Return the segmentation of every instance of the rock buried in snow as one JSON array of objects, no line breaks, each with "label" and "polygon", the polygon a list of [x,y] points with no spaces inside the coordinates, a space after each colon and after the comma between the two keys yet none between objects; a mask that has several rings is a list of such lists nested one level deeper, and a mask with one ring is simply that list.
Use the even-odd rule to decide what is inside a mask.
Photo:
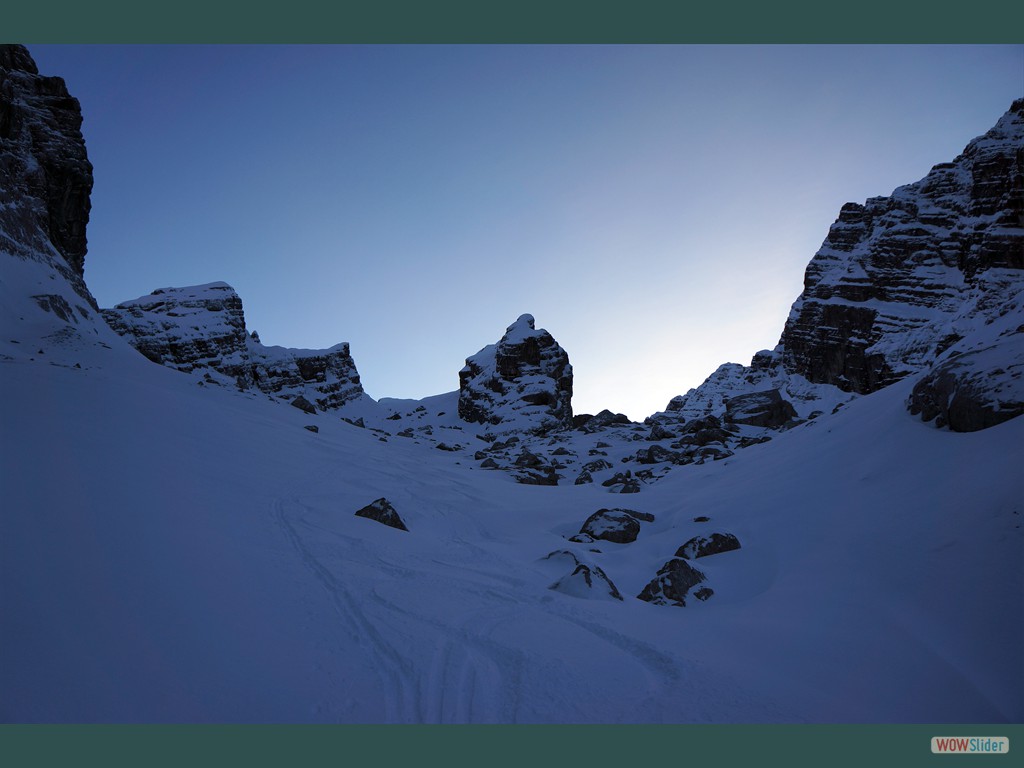
[{"label": "rock buried in snow", "polygon": [[370,519],[400,530],[408,531],[408,529],[393,506],[386,498],[382,497],[356,512],[356,516]]},{"label": "rock buried in snow", "polygon": [[579,598],[590,599],[608,599],[623,600],[622,594],[599,566],[582,562],[571,552],[567,550],[558,550],[549,554],[545,559],[565,559],[575,564],[573,570],[549,586],[549,589]]},{"label": "rock buried in snow", "polygon": [[709,537],[699,536],[694,537],[688,541],[677,550],[676,556],[690,560],[723,552],[739,549],[740,543],[735,535],[727,533],[712,533]]},{"label": "rock buried in snow", "polygon": [[[637,597],[641,600],[660,605],[686,606],[686,598],[691,589],[706,580],[706,576],[700,571],[694,568],[685,560],[677,558],[669,561],[658,571],[656,576]],[[709,587],[703,587],[692,594],[698,599],[706,600],[714,593]]]}]

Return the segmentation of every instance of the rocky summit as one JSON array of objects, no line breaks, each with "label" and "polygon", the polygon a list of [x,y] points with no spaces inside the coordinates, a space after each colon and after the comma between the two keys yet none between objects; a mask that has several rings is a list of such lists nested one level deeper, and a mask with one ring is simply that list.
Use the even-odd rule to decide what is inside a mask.
[{"label": "rocky summit", "polygon": [[470,422],[490,424],[498,431],[523,430],[536,435],[572,426],[572,368],[567,354],[545,329],[536,329],[534,317],[524,313],[510,326],[497,344],[487,346],[466,360],[466,366],[459,372],[460,382],[458,412],[461,419]]}]

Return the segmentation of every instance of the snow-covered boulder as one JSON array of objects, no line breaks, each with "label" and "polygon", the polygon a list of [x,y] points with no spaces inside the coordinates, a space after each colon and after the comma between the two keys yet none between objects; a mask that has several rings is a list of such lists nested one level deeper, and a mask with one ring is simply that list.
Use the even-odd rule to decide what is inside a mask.
[{"label": "snow-covered boulder", "polygon": [[[706,581],[706,576],[683,559],[676,558],[667,562],[657,573],[656,577],[649,582],[638,596],[638,599],[661,605],[686,606],[686,599],[694,587]],[[705,586],[693,591],[692,596],[703,601],[713,595],[713,590]]]},{"label": "snow-covered boulder", "polygon": [[372,502],[355,513],[356,516],[370,519],[391,527],[404,531],[408,531],[407,527],[402,519],[391,503],[384,496]]},{"label": "snow-covered boulder", "polygon": [[497,344],[487,346],[466,360],[466,365],[460,372],[458,411],[461,420],[493,425],[495,433],[518,431],[540,434],[572,426],[572,367],[567,354],[546,330],[536,329],[533,316],[524,313],[511,325]]},{"label": "snow-covered boulder", "polygon": [[692,538],[680,547],[675,554],[678,557],[690,560],[724,552],[740,549],[741,545],[737,537],[730,533],[716,533],[705,536],[697,536]]},{"label": "snow-covered boulder", "polygon": [[544,560],[567,563],[571,569],[566,574],[550,585],[549,589],[580,598],[589,599],[624,600],[616,586],[600,567],[592,563],[583,562],[578,556],[567,550],[559,550],[549,554]]},{"label": "snow-covered boulder", "polygon": [[635,514],[630,510],[619,508],[599,510],[586,519],[580,530],[580,534],[587,534],[594,539],[599,539],[617,543],[630,543],[637,539],[640,529],[640,522]]}]

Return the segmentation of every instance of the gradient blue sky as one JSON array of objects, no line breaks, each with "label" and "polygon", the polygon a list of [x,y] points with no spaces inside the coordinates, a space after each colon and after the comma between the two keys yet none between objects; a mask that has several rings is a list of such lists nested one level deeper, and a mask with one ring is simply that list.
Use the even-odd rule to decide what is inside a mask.
[{"label": "gradient blue sky", "polygon": [[62,76],[82,103],[87,150],[96,170],[85,277],[102,307],[160,288],[226,280],[243,298],[248,324],[266,343],[315,349],[348,340],[367,392],[374,397],[421,397],[456,389],[463,359],[496,340],[517,316],[527,311],[564,346],[575,368],[575,412],[618,411],[640,420],[701,381],[723,362],[747,363],[755,351],[775,345],[806,268],[843,203],[886,194],[956,156],[970,139],[988,130],[1024,90],[1024,46],[37,46],[29,46],[42,74]]}]

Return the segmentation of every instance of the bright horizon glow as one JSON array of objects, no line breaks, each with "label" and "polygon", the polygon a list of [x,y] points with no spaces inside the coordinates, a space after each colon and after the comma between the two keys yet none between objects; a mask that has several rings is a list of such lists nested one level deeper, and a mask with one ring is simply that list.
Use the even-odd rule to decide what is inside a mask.
[{"label": "bright horizon glow", "polygon": [[29,46],[42,74],[61,76],[82,104],[86,144],[96,172],[85,279],[102,307],[165,287],[228,281],[242,296],[248,325],[266,344],[319,349],[348,340],[366,391],[373,397],[420,398],[456,389],[464,359],[497,340],[518,315],[529,313],[564,346],[574,367],[574,411],[593,413],[605,407],[639,421],[728,362],[748,363],[755,351],[775,346],[810,261],[844,203],[888,194],[954,157],[1024,94],[1024,46],[50,46]]}]

